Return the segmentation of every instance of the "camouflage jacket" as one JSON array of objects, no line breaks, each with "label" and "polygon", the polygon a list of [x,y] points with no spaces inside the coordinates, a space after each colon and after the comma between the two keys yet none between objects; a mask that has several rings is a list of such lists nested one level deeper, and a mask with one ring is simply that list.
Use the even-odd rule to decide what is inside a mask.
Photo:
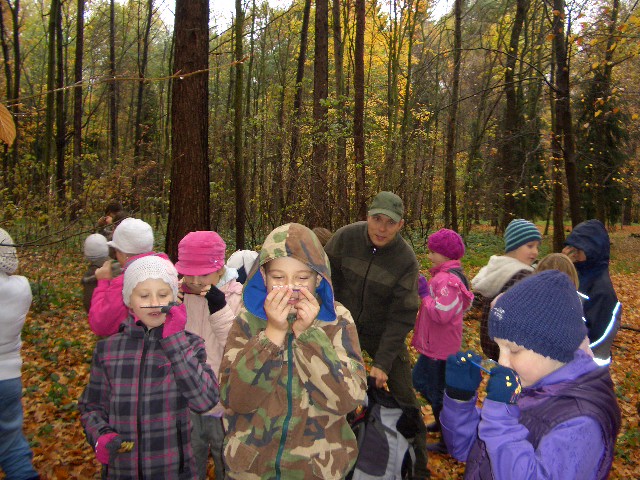
[{"label": "camouflage jacket", "polygon": [[[334,301],[327,258],[318,240],[308,228],[297,224],[288,224],[274,230],[265,240],[260,257],[248,277],[243,294],[244,307],[229,333],[221,368],[221,401],[226,408],[225,421],[227,429],[224,452],[230,478],[255,479],[342,479],[351,468],[357,456],[357,443],[345,416],[365,399],[366,379],[356,329],[349,311]],[[264,302],[267,292],[259,267],[269,261],[282,256],[293,256],[323,276],[316,293],[322,308],[313,325],[296,338],[290,330],[282,347],[274,344],[265,336],[266,318]]]}]

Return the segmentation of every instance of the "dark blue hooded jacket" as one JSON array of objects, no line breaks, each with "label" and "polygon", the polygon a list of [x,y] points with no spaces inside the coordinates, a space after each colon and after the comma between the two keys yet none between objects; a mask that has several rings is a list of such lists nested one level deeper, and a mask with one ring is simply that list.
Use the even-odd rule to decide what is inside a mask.
[{"label": "dark blue hooded jacket", "polygon": [[600,221],[593,219],[578,224],[567,238],[565,244],[584,251],[587,261],[575,263],[579,278],[579,291],[588,297],[584,303],[584,314],[586,319],[590,344],[596,358],[601,363],[610,359],[610,349],[619,326],[621,313],[621,307],[612,284],[609,273],[610,246],[609,237],[605,227]]}]

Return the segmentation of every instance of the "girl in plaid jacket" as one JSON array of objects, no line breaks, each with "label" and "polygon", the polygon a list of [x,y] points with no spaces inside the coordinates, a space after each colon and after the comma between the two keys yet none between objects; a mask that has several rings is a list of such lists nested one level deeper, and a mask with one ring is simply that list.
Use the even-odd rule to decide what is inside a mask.
[{"label": "girl in plaid jacket", "polygon": [[216,404],[219,397],[216,377],[207,363],[203,339],[185,331],[186,316],[183,309],[171,308],[177,296],[178,281],[176,268],[167,260],[153,255],[135,260],[127,269],[124,276],[123,299],[131,313],[117,334],[98,342],[94,352],[89,383],[79,401],[82,422],[89,444],[95,447],[96,457],[103,465],[103,478],[166,479],[196,479],[196,472],[190,439],[191,428],[189,411],[206,412]]}]

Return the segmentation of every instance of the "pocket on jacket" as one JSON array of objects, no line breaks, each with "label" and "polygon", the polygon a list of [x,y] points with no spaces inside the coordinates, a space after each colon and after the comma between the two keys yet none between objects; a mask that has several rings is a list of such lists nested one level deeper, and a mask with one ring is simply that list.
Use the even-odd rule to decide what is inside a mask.
[{"label": "pocket on jacket", "polygon": [[251,467],[254,461],[258,455],[258,451],[252,447],[244,443],[236,437],[231,437],[224,449],[224,454],[225,460],[231,471],[236,472],[248,471]]},{"label": "pocket on jacket", "polygon": [[350,464],[349,456],[347,452],[348,449],[336,449],[330,452],[325,452],[311,457],[311,461],[312,471],[315,478],[326,480],[338,480],[344,478],[348,471]]}]

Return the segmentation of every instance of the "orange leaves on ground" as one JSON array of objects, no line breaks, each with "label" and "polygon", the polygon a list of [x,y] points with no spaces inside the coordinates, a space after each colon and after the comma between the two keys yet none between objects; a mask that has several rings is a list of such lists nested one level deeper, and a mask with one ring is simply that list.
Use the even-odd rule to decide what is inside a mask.
[{"label": "orange leaves on ground", "polygon": [[[79,251],[75,256],[58,251],[50,254],[41,252],[22,258],[22,273],[35,282],[40,282],[45,286],[34,294],[34,302],[47,307],[38,312],[32,309],[23,332],[23,371],[25,432],[33,448],[35,466],[43,479],[84,479],[99,478],[99,466],[90,447],[87,443],[79,419],[76,402],[88,381],[91,354],[97,338],[90,331],[81,303],[80,279],[84,270]],[[637,409],[640,402],[640,332],[624,328],[619,334],[614,345],[614,362],[611,370],[623,417],[623,425],[617,444],[611,479],[640,478],[640,433]],[[640,239],[629,234],[640,234],[640,227],[626,228],[612,233],[612,279],[623,306],[623,324],[636,329],[640,329],[640,270]],[[449,456],[431,453],[428,458],[433,479],[461,479],[465,466]],[[464,348],[479,350],[477,312],[470,311],[465,321]],[[424,408],[426,422],[432,421],[431,410],[428,406]],[[429,434],[428,442],[438,441],[438,436]],[[478,270],[474,268],[467,272],[470,279]]]}]

